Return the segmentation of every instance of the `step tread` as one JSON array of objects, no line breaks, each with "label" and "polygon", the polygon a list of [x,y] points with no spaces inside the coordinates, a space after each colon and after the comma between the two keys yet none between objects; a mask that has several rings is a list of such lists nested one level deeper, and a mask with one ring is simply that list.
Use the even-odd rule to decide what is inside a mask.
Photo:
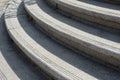
[{"label": "step tread", "polygon": [[101,7],[110,9],[115,10],[119,10],[120,8],[120,6],[118,5],[116,5],[105,3],[100,0],[77,0],[79,1],[93,5]]},{"label": "step tread", "polygon": [[0,65],[0,80],[10,80],[15,79],[16,80],[20,80],[16,74],[15,74],[7,63],[3,56],[2,55],[1,51],[0,54],[0,62],[1,60]]},{"label": "step tread", "polygon": [[[5,10],[5,7],[8,6],[4,4],[7,4],[8,0],[3,0],[5,1],[0,1],[0,8],[1,6],[0,11],[0,80],[11,80],[15,79],[16,80],[20,80],[18,77],[10,67],[6,60],[2,54],[1,46],[6,42],[3,42],[3,38],[5,38],[1,36],[3,36],[3,32],[2,34],[3,30],[1,26],[3,26],[3,21],[2,20],[4,19],[1,18]],[[1,40],[1,38],[2,38],[2,39]]]},{"label": "step tread", "polygon": [[[99,5],[101,4],[97,5],[88,3],[84,1],[72,0],[49,0],[48,2],[50,1],[52,3],[57,4],[54,6],[61,10],[67,12],[72,15],[77,17],[82,18],[91,22],[95,22],[95,23],[103,25],[109,27],[116,29],[120,29],[119,25],[120,23],[120,13],[119,9],[114,9],[113,7],[113,10],[111,6],[111,8],[100,6]],[[119,5],[118,8],[120,8]],[[92,19],[89,19],[90,18]]]},{"label": "step tread", "polygon": [[[8,15],[11,13],[7,14],[6,12],[5,18],[7,29],[10,35],[15,42],[27,55],[28,56],[36,63],[43,68],[47,69],[46,70],[47,72],[47,70],[51,73],[55,75],[53,76],[57,76],[60,79],[68,79],[81,80],[81,77],[85,79],[88,78],[92,80],[92,79],[96,79],[95,78],[89,75],[84,72],[79,70],[76,68],[75,68],[67,63],[66,63],[62,60],[58,58],[52,54],[48,51],[46,50],[40,45],[36,42],[29,36],[26,33],[22,28],[20,24],[17,19],[18,14],[17,16],[13,15],[15,16],[11,15],[13,16]],[[14,12],[14,9],[12,14],[15,14],[13,13],[17,11],[15,10]],[[14,26],[14,23],[16,23],[16,26]],[[61,63],[62,65],[62,66],[60,65]],[[20,13],[19,15],[21,15]],[[69,70],[68,68],[69,66]],[[54,73],[55,72],[57,73]],[[61,78],[62,77],[64,78]]]},{"label": "step tread", "polygon": [[[76,41],[80,42],[81,41],[82,43],[89,43],[87,44],[86,45],[86,46],[93,49],[93,50],[97,50],[103,54],[106,54],[104,55],[115,57],[117,59],[119,59],[120,53],[120,46],[119,41],[120,40],[119,36],[115,36],[114,34],[115,39],[119,40],[118,41],[119,42],[108,40],[110,39],[104,39],[109,35],[110,36],[114,36],[106,32],[108,35],[105,36],[104,38],[100,37],[100,36],[103,32],[103,35],[105,31],[101,31],[103,30],[99,31],[102,32],[102,33],[97,35],[97,37],[94,33],[94,35],[79,29],[73,27],[74,24],[71,20],[71,24],[72,22],[73,24],[72,26],[63,22],[60,20],[59,20],[60,18],[64,18],[62,16],[58,16],[54,18],[50,13],[54,12],[53,11],[46,7],[42,1],[40,0],[32,0],[31,3],[28,1],[29,2],[25,2],[25,5],[26,9],[28,12],[33,18],[37,22],[42,24],[39,25],[44,25],[46,24],[50,26],[48,27],[49,26],[43,27],[41,28],[46,28],[51,29],[54,34],[52,35],[56,34],[60,34],[61,36],[69,38],[69,39],[78,42]],[[70,21],[69,19],[65,18],[64,19],[64,21]],[[85,27],[85,25],[81,24],[78,25],[81,26]],[[54,13],[52,14],[56,15],[58,14]],[[59,18],[58,20],[58,17],[61,17]],[[43,23],[40,22],[42,21]],[[86,44],[82,44],[84,45]],[[33,1],[33,4],[32,2]],[[92,30],[91,31],[92,33]]]},{"label": "step tread", "polygon": [[[1,9],[0,12],[0,80],[49,80],[46,76],[42,74],[43,73],[37,70],[39,69],[34,69],[35,67],[33,69],[32,63],[28,63],[28,62],[25,57],[22,56],[23,52],[21,52],[18,50],[17,49],[10,40],[10,38],[7,33],[5,28],[4,19],[3,15],[5,10],[6,10],[7,5],[1,4],[0,5],[5,6],[0,8]],[[7,3],[10,4],[11,4],[11,2]]]},{"label": "step tread", "polygon": [[[115,17],[118,18],[120,17],[120,11],[118,10],[112,9],[105,7],[93,5],[85,2],[74,0],[60,0],[61,3],[64,3],[66,5],[67,4],[73,6],[77,7],[75,8],[79,7],[77,8],[82,8],[88,11],[98,13],[103,14],[106,15],[104,14],[113,16]],[[58,0],[58,1],[59,1],[59,0]]]},{"label": "step tread", "polygon": [[[82,62],[82,60],[81,59],[82,57],[79,58],[78,55],[77,55],[74,52],[70,51],[68,49],[66,49],[63,47],[54,42],[52,42],[52,40],[45,36],[44,35],[42,35],[42,33],[33,28],[33,25],[30,24],[30,21],[26,21],[26,17],[25,17],[25,14],[23,14],[21,15],[20,13],[19,15],[13,17],[13,14],[12,17],[10,17],[10,13],[8,18],[8,14],[6,13],[7,15],[4,16],[7,16],[7,17],[5,18],[6,24],[7,25],[7,28],[10,35],[11,35],[12,38],[16,42],[16,44],[18,44],[18,45],[23,51],[26,52],[26,54],[31,58],[33,59],[33,61],[36,61],[36,62],[39,66],[42,66],[42,68],[44,68],[44,66],[45,66],[46,71],[49,70],[49,68],[48,67],[50,67],[50,69],[53,69],[53,71],[55,70],[56,71],[59,72],[59,74],[64,74],[65,71],[66,75],[61,75],[65,77],[68,77],[69,80],[69,77],[67,76],[66,75],[71,75],[72,74],[72,76],[69,76],[73,78],[70,78],[70,79],[74,79],[74,80],[77,79],[77,77],[76,76],[80,77],[80,78],[78,78],[78,80],[80,80],[82,78],[86,80],[89,79],[90,80],[90,79],[93,80],[93,79],[96,80],[96,78],[94,76],[98,77],[99,78],[101,76],[101,79],[103,76],[102,73],[106,74],[107,76],[108,72],[110,73],[107,78],[109,78],[111,73],[113,73],[114,72],[114,73],[117,73],[116,71],[115,72],[113,71],[113,72],[111,72],[112,70],[110,70],[110,72],[109,72],[109,70],[107,71],[106,68],[104,69],[104,67],[99,67],[101,65],[98,64],[93,62],[93,64],[91,64],[92,62],[88,60],[86,61],[86,59],[85,59],[85,62],[87,62],[86,65],[88,65],[89,62],[89,66],[93,67],[93,64],[94,64],[94,67],[96,67],[96,65],[98,65],[98,67],[95,69],[100,70],[101,69],[100,73],[98,74],[98,76],[97,75],[95,75],[95,73],[96,71],[94,71],[93,76],[90,75],[90,74],[88,74],[88,73],[92,73],[92,71],[89,72],[89,70],[92,70],[86,66],[86,70],[88,68],[88,70],[87,71],[88,73],[85,72],[83,70],[80,70],[77,68],[74,67],[75,66],[75,64],[72,63],[78,62],[76,63],[76,67],[77,65],[80,66],[81,63],[84,64],[84,61]],[[63,60],[57,57],[57,54],[59,55],[60,58],[60,55],[61,55],[61,57],[63,57],[64,59],[66,59],[66,60],[69,59],[67,64],[67,61]],[[50,48],[53,48],[51,49],[53,51],[52,53],[50,52]],[[74,58],[73,60],[70,60],[70,58],[73,58],[74,55],[75,58]],[[74,59],[76,59],[77,57],[78,61],[74,60]],[[73,75],[72,73],[76,74],[76,76]],[[16,23],[16,26],[14,26],[14,23]],[[41,64],[46,64],[46,66]],[[65,54],[68,55],[65,57]],[[53,73],[54,75],[58,75]],[[73,64],[73,65],[70,65],[70,64]],[[81,65],[81,68],[82,68],[82,65]],[[68,73],[70,71],[71,73]],[[115,76],[114,79],[116,78]],[[36,60],[35,58],[37,58]],[[69,61],[71,61],[71,63]],[[85,70],[85,68],[83,68]],[[56,53],[56,56],[55,53]]]}]

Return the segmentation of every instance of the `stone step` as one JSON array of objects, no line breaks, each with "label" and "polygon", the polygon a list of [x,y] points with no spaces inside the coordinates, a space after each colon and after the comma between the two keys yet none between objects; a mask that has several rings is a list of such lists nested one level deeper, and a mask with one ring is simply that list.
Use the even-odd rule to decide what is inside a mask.
[{"label": "stone step", "polygon": [[16,75],[7,63],[2,54],[0,50],[0,80],[20,80],[17,75]]},{"label": "stone step", "polygon": [[[46,5],[45,4],[42,0],[35,0],[29,1],[25,0],[25,7],[27,11],[34,20],[40,25],[39,27],[43,29],[44,29],[45,32],[52,37],[56,39],[60,42],[66,46],[67,46],[78,51],[82,51],[86,53],[86,55],[88,55],[101,60],[101,62],[105,62],[111,65],[112,65],[117,68],[120,68],[120,62],[119,64],[120,58],[120,45],[119,43],[120,37],[116,35],[109,33],[106,32],[102,30],[98,29],[96,30],[92,28],[90,28],[90,26],[75,22],[74,20],[70,20],[70,19],[63,17],[65,16],[60,16],[60,15],[56,13]],[[114,41],[113,39],[114,36]],[[85,55],[84,53],[83,55]]]},{"label": "stone step", "polygon": [[[106,28],[110,29],[109,28],[116,30],[118,32],[120,32],[120,25],[119,27],[120,23],[120,11],[116,9],[114,9],[107,7],[103,7],[102,5],[104,4],[100,3],[99,4],[99,5],[91,4],[86,2],[86,1],[90,2],[90,0],[81,0],[83,1],[79,0],[80,1],[76,0],[44,0],[46,1],[53,6],[62,13],[64,14],[64,12],[72,18],[79,20],[83,22],[86,22],[83,20],[85,20],[90,24],[92,24],[92,23],[89,22],[93,22],[93,23],[93,25],[97,27],[98,25],[96,24],[100,24],[102,26],[101,28],[107,27],[105,28],[108,29]],[[116,5],[111,5],[111,7],[113,7]],[[119,9],[120,7],[119,5],[119,7],[117,6]],[[91,0],[92,3],[93,0]],[[99,6],[100,4],[102,6]]]},{"label": "stone step", "polygon": [[[91,80],[95,80],[97,79],[93,77],[80,70],[79,70],[71,65],[70,65],[59,58],[57,57],[48,50],[47,51],[47,47],[50,48],[47,46],[44,48],[42,43],[41,45],[32,38],[31,37],[24,29],[24,28],[29,28],[30,26],[31,25],[26,22],[25,21],[25,14],[20,12],[24,12],[20,10],[21,11],[17,12],[17,7],[19,11],[18,5],[19,7],[20,2],[19,1],[21,0],[18,0],[17,4],[13,5],[15,6],[10,6],[13,9],[8,8],[8,10],[6,10],[5,17],[5,19],[7,30],[10,36],[13,40],[27,56],[33,60],[33,62],[35,62],[38,66],[51,75],[56,78],[62,80],[68,80],[66,79],[73,80],[81,80],[82,77],[84,79],[89,78]],[[37,39],[45,39],[40,41],[42,41],[46,40],[45,37],[39,36],[41,37]],[[19,24],[19,21],[23,21],[21,22]],[[38,35],[34,35],[34,37],[36,36]],[[13,24],[16,23],[16,25]],[[35,32],[34,30],[33,34]],[[28,30],[30,29],[26,29]],[[31,30],[33,30],[32,28]],[[52,44],[51,46],[53,46]],[[13,8],[14,7],[14,10]],[[23,20],[20,20],[21,19]]]},{"label": "stone step", "polygon": [[[42,69],[50,75],[56,79],[61,80],[96,80],[103,79],[107,80],[120,79],[120,73],[112,69],[99,64],[78,54],[64,47],[51,39],[39,30],[34,27],[39,27],[38,25],[34,24],[26,14],[23,9],[20,9],[21,5],[20,7],[21,2],[19,2],[19,0],[16,0],[18,1],[14,3],[14,5],[10,5],[10,7],[6,10],[5,17],[5,21],[7,30],[10,36],[20,49],[35,63]],[[29,3],[29,4],[33,4],[34,2],[33,0],[33,3]]]},{"label": "stone step", "polygon": [[9,4],[9,3],[7,4],[6,2],[8,0],[3,0],[4,2],[2,2],[2,5],[0,1],[0,7],[1,5],[0,10],[0,80],[51,80],[48,75],[41,73],[43,72],[38,69],[37,68],[34,64],[33,66],[33,63],[30,62],[28,58],[25,58],[27,57],[23,55],[23,52],[18,50],[8,35],[5,27],[4,20],[4,12],[6,9],[7,5],[10,5]]}]

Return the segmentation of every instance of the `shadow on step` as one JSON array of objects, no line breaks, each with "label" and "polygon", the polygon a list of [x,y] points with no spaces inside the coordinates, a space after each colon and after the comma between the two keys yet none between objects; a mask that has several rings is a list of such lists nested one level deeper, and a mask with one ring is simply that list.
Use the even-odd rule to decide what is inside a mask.
[{"label": "shadow on step", "polygon": [[55,11],[56,10],[50,9],[50,7],[46,4],[45,3],[45,2],[41,0],[36,0],[38,4],[39,7],[47,14],[59,21],[66,24],[71,26],[75,28],[88,33],[102,38],[115,42],[117,42],[119,45],[120,41],[120,36],[118,35],[112,34],[114,33],[107,32],[104,30],[98,29],[100,28],[95,28],[95,27],[84,24],[81,23],[66,17],[62,15],[61,15]]},{"label": "shadow on step", "polygon": [[93,5],[105,8],[117,10],[120,10],[120,6],[119,5],[115,5],[108,3],[104,3],[104,0],[77,0],[79,1]]},{"label": "shadow on step", "polygon": [[[22,27],[26,33],[27,34],[38,43],[38,44],[51,53],[60,58],[66,62],[79,69],[85,72],[90,75],[95,77],[99,80],[113,80],[120,79],[120,73],[114,70],[104,66],[93,61],[87,58],[82,56],[82,55],[76,53],[69,49],[62,46],[56,42],[51,39],[39,30],[36,28],[34,28],[38,26],[34,24],[31,19],[27,19],[29,18],[24,15],[20,15],[19,17],[18,15],[18,19]],[[61,20],[62,22],[63,17]],[[43,6],[42,6],[43,8],[45,7]],[[56,17],[58,20],[57,16]],[[49,14],[51,14],[50,12]]]},{"label": "shadow on step", "polygon": [[46,77],[46,75],[41,72],[43,71],[38,71],[37,67],[33,66],[27,59],[25,59],[27,58],[22,55],[23,53],[17,50],[13,44],[15,43],[11,42],[11,40],[7,33],[7,31],[6,31],[4,22],[3,17],[4,17],[3,14],[1,18],[0,16],[0,51],[2,55],[11,69],[12,69],[19,78],[21,80],[50,80],[50,79]]}]

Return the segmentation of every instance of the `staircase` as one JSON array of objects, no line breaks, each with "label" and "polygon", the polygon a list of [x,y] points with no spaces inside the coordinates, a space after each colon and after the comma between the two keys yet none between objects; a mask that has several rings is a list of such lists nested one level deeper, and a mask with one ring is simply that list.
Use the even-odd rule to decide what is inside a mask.
[{"label": "staircase", "polygon": [[[19,65],[25,65],[29,68],[31,65],[31,61],[40,71],[33,67],[29,69],[30,73],[39,78],[32,77],[31,80],[51,80],[51,79],[58,80],[120,80],[120,71],[119,73],[120,67],[120,25],[120,6],[114,3],[115,1],[111,4],[112,1],[104,4],[104,1],[110,1],[108,0],[101,1],[93,0],[12,0],[7,4],[7,8],[5,10],[4,19],[6,28],[9,35],[12,41],[16,46],[12,48],[17,50],[24,55],[21,56],[26,56],[22,61],[28,60],[30,62],[24,64],[20,63]],[[6,72],[0,67],[0,80],[29,80],[31,79],[22,79],[17,73],[13,73],[17,70],[11,68],[13,67],[10,64],[1,66],[10,67],[5,69],[9,72]],[[6,61],[7,57],[5,59],[3,55],[3,59],[0,60]],[[35,69],[35,73],[31,72]],[[25,74],[24,70],[21,74]]]}]

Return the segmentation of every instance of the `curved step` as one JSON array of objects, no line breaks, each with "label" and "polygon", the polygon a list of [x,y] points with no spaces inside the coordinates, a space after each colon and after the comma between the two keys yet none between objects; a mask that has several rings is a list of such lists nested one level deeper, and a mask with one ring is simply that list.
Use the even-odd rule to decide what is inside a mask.
[{"label": "curved step", "polygon": [[[97,80],[96,78],[86,73],[85,72],[74,67],[68,63],[67,63],[54,55],[49,51],[41,45],[40,45],[26,33],[24,29],[25,28],[29,27],[30,25],[23,20],[21,21],[23,22],[19,23],[19,20],[25,18],[25,14],[20,12],[24,12],[20,10],[18,13],[17,9],[19,10],[18,6],[20,5],[20,0],[16,0],[19,2],[13,6],[14,5],[10,5],[10,8],[9,7],[7,11],[6,9],[5,16],[5,21],[7,30],[10,36],[13,40],[27,56],[35,62],[38,66],[51,75],[59,80],[89,80],[87,79],[92,80]],[[23,29],[23,23],[25,26]],[[9,9],[11,8],[12,6],[12,9]],[[15,26],[14,24],[15,22]]]},{"label": "curved step", "polygon": [[[75,48],[78,51],[83,51],[89,55],[95,58],[102,60],[101,62],[106,62],[115,66],[118,68],[120,67],[120,62],[119,64],[120,58],[120,47],[119,40],[120,42],[119,36],[117,36],[118,42],[107,39],[100,37],[101,36],[107,34],[109,34],[104,37],[107,37],[109,35],[110,37],[114,37],[112,35],[101,30],[101,31],[98,35],[100,36],[97,36],[95,32],[94,36],[93,34],[89,33],[89,31],[90,27],[87,32],[82,30],[82,28],[86,27],[86,25],[80,24],[79,23],[79,27],[83,27],[80,29],[74,28],[75,23],[77,25],[74,21],[69,23],[73,23],[72,26],[67,23],[62,22],[62,20],[67,21],[71,21],[68,19],[66,19],[61,16],[54,17],[50,15],[58,15],[55,13],[51,14],[52,12],[45,4],[42,0],[33,0],[31,1],[25,0],[24,4],[27,11],[32,17],[40,26],[40,28],[44,29],[46,33],[47,33],[52,37],[56,38],[57,40],[62,42],[65,45],[69,47]],[[93,29],[91,29],[91,32],[93,32]],[[59,18],[59,19],[56,18],[60,17]],[[102,34],[103,35],[99,35],[100,34]]]},{"label": "curved step", "polygon": [[[15,42],[25,53],[28,56],[40,67],[51,75],[60,80],[77,80],[75,79],[80,80],[111,80],[120,79],[120,75],[119,72],[116,71],[103,66],[96,63],[75,53],[68,49],[58,44],[46,36],[37,29],[33,28],[38,26],[31,23],[33,22],[27,18],[25,14],[21,13],[19,15],[19,12],[23,12],[21,9],[17,8],[18,11],[17,12],[16,9],[17,5],[15,3],[14,7],[13,5],[11,5],[12,9],[11,11],[10,9],[6,11],[5,16],[6,27],[11,37]],[[18,14],[13,16],[13,14],[16,14],[16,11]],[[13,24],[16,23],[16,25]]]},{"label": "curved step", "polygon": [[[83,80],[113,80],[120,79],[120,74],[119,72],[112,69],[96,63],[96,62],[90,60],[80,55],[75,53],[68,49],[60,45],[49,38],[42,33],[37,29],[34,28],[37,27],[31,20],[27,19],[26,15],[22,13],[21,14],[17,14],[17,17],[13,16],[15,12],[16,13],[16,8],[14,7],[18,7],[15,5],[16,6],[11,5],[12,9],[12,10],[7,11],[5,15],[6,15],[7,19],[6,17],[7,28],[11,28],[8,30],[15,39],[15,40],[12,38],[15,42],[16,40],[19,47],[20,46],[21,46],[23,51],[30,56],[34,55],[32,58],[33,62],[37,58],[38,61],[37,62],[35,61],[39,66],[51,75],[58,78],[58,79],[62,79],[53,72],[60,72],[63,74],[65,74],[60,71],[62,70],[60,69],[58,70],[59,67],[58,66],[56,70],[56,67],[53,62],[55,62],[55,63],[69,71],[71,71],[68,73],[64,75],[66,75],[65,77],[72,79],[68,76],[68,75],[73,72],[76,73],[78,72],[80,74],[76,74],[74,75],[82,77],[80,78],[76,80],[80,80],[82,79]],[[46,58],[42,59],[41,58],[42,55],[47,55],[47,58],[51,59],[52,60],[47,60],[48,61],[47,63],[51,63],[50,64],[46,64],[46,62]],[[18,9],[17,13],[22,12],[24,11],[18,8],[17,9]],[[43,60],[45,64],[43,65],[47,65],[45,67],[40,63],[42,62]],[[51,71],[52,68],[52,72],[49,72],[49,66]],[[23,43],[22,41],[26,41],[28,43]],[[28,44],[31,44],[32,49],[30,48],[29,47],[30,45]],[[28,54],[28,48],[29,48],[30,54]],[[14,13],[13,8],[15,9],[15,11]],[[75,76],[73,75],[73,73],[71,77]],[[58,75],[65,76],[60,74]],[[74,80],[75,80],[77,79],[75,77]],[[16,31],[18,32],[16,35]],[[16,23],[16,25],[13,24]],[[33,79],[36,80],[36,79],[37,78]],[[75,71],[78,70],[77,72]],[[40,80],[42,79],[37,79]],[[47,80],[49,79],[44,79]],[[9,14],[9,18],[8,16]],[[15,35],[14,33],[15,31]],[[20,43],[20,45],[18,44]],[[41,67],[42,65],[43,67]],[[27,80],[26,78],[25,80]],[[29,80],[31,80],[30,78]],[[63,78],[62,80],[64,80]],[[32,42],[33,41],[35,42]],[[29,45],[26,45],[27,44]],[[64,67],[65,66],[67,67]],[[73,67],[70,67],[71,66]],[[75,70],[72,70],[73,69]]]},{"label": "curved step", "polygon": [[13,3],[11,2],[6,2],[9,0],[0,0],[0,80],[48,80],[50,79],[46,78],[45,73],[44,76],[40,70],[39,72],[37,68],[36,70],[36,66],[32,66],[34,65],[30,63],[32,62],[27,61],[25,55],[23,58],[23,52],[18,50],[14,45],[14,44],[11,40],[7,33],[4,22],[4,13],[7,7],[7,5],[9,5]]},{"label": "curved step", "polygon": [[[1,49],[2,47],[1,46],[3,46],[1,43],[5,43],[1,41],[3,40],[0,39],[0,76],[0,80],[20,80],[18,76],[16,74],[11,68],[2,54],[2,50]],[[0,30],[1,32],[0,32],[0,37],[1,39],[1,35],[2,35],[4,34],[1,34],[3,32],[2,31],[1,28],[2,30],[1,26],[3,26],[3,23],[1,22],[3,22],[1,18],[2,14],[3,15],[6,5],[5,5],[7,2],[7,0],[5,1],[0,1]]]},{"label": "curved step", "polygon": [[[118,10],[116,10],[108,8],[103,7],[96,5],[90,4],[82,1],[72,0],[45,0],[50,4],[52,4],[55,8],[56,6],[56,9],[66,12],[72,16],[70,17],[77,18],[79,20],[83,20],[81,19],[85,20],[99,24],[104,26],[105,28],[105,26],[110,28],[115,29],[120,31],[120,11]],[[113,6],[112,4],[111,6]],[[97,26],[96,24],[95,26]]]},{"label": "curved step", "polygon": [[0,53],[0,80],[20,80],[16,74],[16,72],[15,74],[7,63],[3,56],[2,55],[1,50]]}]

